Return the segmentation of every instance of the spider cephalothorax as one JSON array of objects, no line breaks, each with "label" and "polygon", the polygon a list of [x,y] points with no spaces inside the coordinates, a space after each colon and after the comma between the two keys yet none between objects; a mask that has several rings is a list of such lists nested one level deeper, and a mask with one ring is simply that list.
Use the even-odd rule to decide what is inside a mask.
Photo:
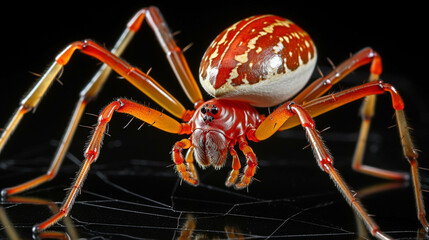
[{"label": "spider cephalothorax", "polygon": [[[211,99],[200,106],[195,112],[192,118],[188,123],[190,127],[191,131],[189,151],[194,154],[194,156],[199,165],[204,168],[212,165],[216,169],[222,168],[225,163],[229,150],[233,149],[238,140],[245,141],[245,134],[251,130],[255,130],[261,120],[259,115],[256,109],[247,103],[239,101],[224,99]],[[174,155],[174,151],[177,147],[177,143],[173,149],[173,159],[176,162],[184,161],[180,158],[174,158],[181,155]],[[192,154],[187,156],[191,158]]]},{"label": "spider cephalothorax", "polygon": [[[35,108],[50,85],[76,50],[96,58],[105,63],[83,91],[55,158],[46,174],[17,186],[1,190],[3,196],[15,194],[36,186],[53,178],[57,172],[87,103],[97,94],[112,69],[157,103],[175,118],[154,109],[126,99],[118,99],[105,107],[101,112],[85,153],[85,159],[61,209],[49,219],[34,227],[34,231],[44,230],[68,214],[81,188],[91,166],[98,157],[107,125],[115,113],[126,113],[166,132],[188,136],[173,144],[172,157],[179,176],[185,181],[195,186],[199,184],[194,162],[194,156],[201,168],[212,166],[217,169],[225,165],[228,152],[232,159],[232,169],[224,185],[240,189],[248,187],[252,181],[257,165],[256,155],[248,144],[248,140],[256,142],[267,139],[277,132],[299,125],[304,128],[319,167],[328,174],[338,189],[364,222],[371,234],[380,239],[390,239],[378,227],[333,166],[333,158],[321,140],[312,118],[353,101],[365,98],[362,108],[362,125],[353,163],[355,169],[362,172],[384,178],[398,180],[407,180],[408,175],[367,166],[361,163],[371,119],[374,113],[376,95],[386,93],[391,96],[404,153],[411,166],[411,172],[417,206],[417,215],[425,230],[429,232],[429,225],[426,218],[419,178],[417,159],[418,155],[410,136],[404,113],[404,103],[394,87],[378,79],[382,71],[381,56],[370,48],[363,49],[339,65],[330,73],[318,79],[304,88],[315,66],[317,53],[313,42],[307,33],[291,21],[272,15],[259,15],[242,20],[223,31],[211,44],[203,57],[200,68],[200,83],[214,99],[205,101],[181,51],[157,8],[150,7],[140,10],[132,19],[111,52],[91,40],[78,41],[71,44],[55,58],[54,62],[36,85],[23,99],[20,106],[3,132],[0,142],[0,150],[4,145],[24,114]],[[119,57],[146,17],[153,29],[182,87],[195,109],[188,110],[149,75],[130,65]],[[367,83],[336,93],[323,96],[331,87],[357,68],[370,63],[371,74]],[[253,106],[263,107],[279,106],[266,117],[258,112]],[[239,148],[246,160],[246,166],[242,168],[235,146]],[[182,153],[186,148],[188,152],[185,158]]]},{"label": "spider cephalothorax", "polygon": [[223,119],[221,117],[225,115],[225,111],[219,111],[219,108],[213,103],[211,104],[207,103],[200,107],[192,121],[196,124],[193,128],[192,136],[191,136],[194,153],[195,158],[200,166],[204,168],[211,165],[217,169],[221,168],[224,164],[227,156],[228,148],[231,139],[226,137],[224,132],[217,128],[219,124]]}]

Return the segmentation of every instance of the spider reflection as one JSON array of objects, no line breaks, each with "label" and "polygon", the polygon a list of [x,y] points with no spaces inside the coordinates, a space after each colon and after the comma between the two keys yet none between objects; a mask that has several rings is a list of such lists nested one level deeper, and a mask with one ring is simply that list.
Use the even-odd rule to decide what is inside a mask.
[{"label": "spider reflection", "polygon": [[[217,239],[224,239],[224,236],[220,237],[210,237],[205,234],[200,233],[194,234],[194,231],[196,231],[196,219],[193,215],[189,214],[188,216],[187,214],[187,219],[181,230],[180,236],[176,239],[181,240],[191,240],[196,239],[194,240]],[[245,239],[245,238],[238,228],[225,225],[224,230],[225,236],[229,239]]]},{"label": "spider reflection", "polygon": [[[70,217],[63,218],[63,222],[67,232],[53,231],[47,231],[37,234],[33,234],[33,239],[48,239],[71,240],[78,240],[79,238],[78,234]],[[57,205],[53,201],[39,198],[27,197],[14,196],[9,198],[8,196],[7,203],[26,204],[41,205],[45,205],[49,208],[52,213],[57,213],[59,210]],[[19,240],[23,239],[20,235],[15,226],[10,220],[8,216],[7,212],[3,206],[0,206],[0,226],[2,225],[7,235],[7,239],[14,240]]]}]

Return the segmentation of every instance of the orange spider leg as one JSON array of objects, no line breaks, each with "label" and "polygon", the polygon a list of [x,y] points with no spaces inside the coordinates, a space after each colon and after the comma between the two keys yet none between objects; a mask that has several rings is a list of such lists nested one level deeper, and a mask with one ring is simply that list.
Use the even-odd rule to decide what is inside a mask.
[{"label": "orange spider leg", "polygon": [[253,177],[256,171],[257,163],[257,159],[255,154],[252,149],[248,144],[245,138],[243,136],[238,139],[238,141],[240,150],[242,151],[246,158],[247,165],[246,166],[243,171],[243,174],[239,182],[233,186],[237,189],[242,189],[248,186],[252,180]]},{"label": "orange spider leg", "polygon": [[[181,50],[175,43],[171,33],[161,15],[157,7],[149,7],[141,10],[132,18],[110,52],[116,56],[120,56],[126,48],[136,33],[140,28],[144,18],[147,18],[148,23],[155,33],[160,44],[163,48],[176,75],[184,90],[188,95],[193,94],[190,98],[193,103],[197,106],[202,100],[201,94],[191,73]],[[43,175],[19,185],[3,191],[3,195],[9,195],[21,192],[50,180],[55,177],[67,151],[86,106],[100,91],[112,69],[107,64],[103,64],[84,89],[81,91],[80,96],[68,125],[58,147],[57,151],[47,172]],[[32,109],[35,109],[46,91],[61,69],[62,65],[55,62],[41,78],[39,82],[21,102],[20,106],[9,122],[2,134],[0,141],[0,152],[23,116]]]},{"label": "orange spider leg", "polygon": [[362,219],[372,235],[380,239],[390,239],[390,237],[381,232],[379,228],[360,203],[356,196],[350,189],[333,166],[333,158],[329,153],[326,147],[323,143],[320,137],[315,128],[314,122],[308,113],[300,106],[292,103],[288,105],[288,107],[291,113],[296,114],[305,130],[317,161],[322,170],[328,173],[335,185],[349,203]]},{"label": "orange spider leg", "polygon": [[[95,43],[89,40],[72,43],[60,54],[57,57],[52,69],[61,69],[56,66],[63,66],[68,62],[75,50],[81,50],[81,52],[94,57],[105,63],[121,75],[136,87],[178,118],[189,119],[191,115],[191,112],[186,110],[176,99],[156,82],[156,81],[146,74],[131,66],[121,59]],[[15,187],[4,189],[2,191],[2,195],[4,196],[18,193],[52,179],[55,175],[61,162],[57,160],[53,162],[51,167],[46,174]],[[30,109],[36,105],[39,99],[33,99],[37,95],[31,94],[24,99],[25,104],[22,106],[33,106],[24,108],[25,109]],[[75,111],[73,118],[81,116],[88,101],[83,100],[79,106]],[[68,136],[75,130],[77,122],[75,122],[67,131]],[[45,76],[54,76],[58,73],[52,73],[49,69]],[[48,77],[42,77],[41,81],[45,81]]]},{"label": "orange spider leg", "polygon": [[192,145],[188,150],[186,155],[185,160],[187,164],[187,167],[189,171],[190,172],[192,177],[198,181],[198,176],[194,163],[194,158],[193,151],[194,153],[194,148]]},{"label": "orange spider leg", "polygon": [[[325,96],[306,103],[303,106],[309,114],[313,117],[315,117],[326,112],[350,102],[372,95],[385,93],[387,91],[391,92],[392,100],[392,104],[398,115],[398,111],[402,112],[404,104],[400,96],[397,92],[395,88],[389,84],[379,81],[377,82],[373,82],[361,85],[338,93]],[[363,171],[367,170],[372,172],[372,174],[381,177],[396,180],[402,180],[407,179],[407,175],[402,173],[393,172],[381,169],[376,169],[372,167],[366,166],[361,166]],[[291,119],[287,120],[292,122],[297,121],[296,117]]]},{"label": "orange spider leg", "polygon": [[[184,158],[182,153],[183,149],[187,149],[191,147],[191,141],[188,139],[182,139],[182,140],[175,143],[173,147],[172,153],[172,157],[174,162],[176,165],[176,169],[179,174],[183,180],[194,186],[196,186],[199,184],[195,169],[193,165],[192,161],[188,162],[188,166],[191,165],[191,167],[187,167],[184,163]],[[187,154],[187,159],[192,157],[188,155]]]},{"label": "orange spider leg", "polygon": [[67,64],[73,53],[77,50],[79,50],[83,53],[98,59],[99,60],[108,65],[120,75],[122,76],[146,95],[152,99],[165,109],[175,116],[182,119],[190,119],[190,112],[186,110],[178,100],[177,100],[153,79],[149,76],[138,69],[133,67],[121,59],[94,42],[90,40],[85,40],[83,41],[78,41],[71,44],[56,58],[56,63],[62,65]]},{"label": "orange spider leg", "polygon": [[259,140],[263,140],[276,131],[286,119],[293,117],[297,118],[301,125],[305,130],[319,167],[329,175],[337,188],[343,195],[347,201],[362,219],[365,223],[372,235],[373,235],[381,239],[391,239],[380,231],[378,227],[362,206],[355,195],[343,180],[333,166],[333,159],[329,152],[323,143],[318,133],[315,128],[315,124],[310,115],[303,107],[292,102],[289,102],[282,105],[262,122],[261,124],[254,133],[254,137]]},{"label": "orange spider leg", "polygon": [[124,113],[131,115],[162,130],[170,133],[183,134],[190,134],[190,127],[186,124],[182,124],[170,117],[158,111],[126,99],[118,99],[105,107],[99,116],[97,124],[92,135],[91,139],[85,152],[85,159],[76,178],[74,183],[69,192],[68,195],[58,213],[57,213],[44,222],[34,226],[33,231],[38,232],[44,230],[61,219],[69,213],[75,200],[81,189],[89,171],[91,164],[97,160],[106,128],[112,117],[115,112]]},{"label": "orange spider leg", "polygon": [[[381,94],[389,92],[392,99],[392,105],[395,110],[403,151],[411,166],[411,173],[414,189],[418,218],[427,232],[429,225],[425,217],[426,215],[422,195],[421,187],[419,179],[418,164],[417,159],[418,155],[414,147],[408,128],[404,112],[404,104],[400,96],[395,88],[389,84],[378,81],[368,83],[337,93],[322,97],[306,103],[302,107],[309,116],[314,117],[353,101],[372,95]],[[264,140],[270,136],[286,121],[298,121],[302,126],[302,120],[299,115],[291,115],[288,110],[289,102],[282,105],[277,109],[260,124],[256,131],[252,133],[251,139]],[[394,179],[401,180],[407,177],[404,174],[383,170],[382,177],[389,176],[390,179]]]},{"label": "orange spider leg", "polygon": [[241,164],[237,153],[235,150],[233,145],[232,144],[229,148],[231,156],[232,156],[232,169],[225,183],[226,186],[229,187],[233,185],[236,181],[239,174],[239,171],[241,167]]},{"label": "orange spider leg", "polygon": [[[150,76],[131,66],[121,59],[92,41],[88,40],[71,43],[62,53],[57,56],[56,60],[52,66],[41,79],[38,84],[27,97],[23,99],[21,109],[28,110],[36,107],[44,90],[48,84],[58,73],[62,66],[66,65],[74,52],[77,49],[86,54],[96,58],[108,65],[136,87],[174,115],[183,119],[190,119],[191,112],[186,110],[177,100],[154,80]],[[17,193],[38,185],[53,178],[57,171],[61,161],[54,161],[51,167],[46,174],[15,187],[4,189],[1,192],[3,196]],[[85,99],[76,111],[73,116],[81,116],[87,101]],[[68,131],[74,131],[75,123]],[[9,131],[7,129],[5,133]]]},{"label": "orange spider leg", "polygon": [[320,96],[327,92],[332,86],[340,81],[356,69],[366,64],[371,63],[370,71],[371,75],[369,81],[373,81],[377,80],[382,71],[382,63],[381,58],[377,52],[368,47],[361,50],[339,65],[332,71],[327,75],[320,78],[313,82],[296,96],[292,101],[298,104],[303,104]]},{"label": "orange spider leg", "polygon": [[[327,75],[315,81],[294,98],[293,101],[299,104],[304,104],[326,93],[333,85],[337,83],[357,68],[371,62],[369,82],[377,81],[382,71],[382,60],[378,53],[370,48],[365,48],[358,52],[342,63]],[[370,175],[390,179],[394,176],[395,179],[406,179],[406,175],[398,173],[395,173],[363,164],[363,156],[365,151],[367,139],[372,119],[375,111],[376,95],[365,96],[360,112],[362,120],[358,139],[352,161],[352,167],[357,171]],[[286,121],[280,129],[280,130],[284,130],[300,124],[298,121]]]},{"label": "orange spider leg", "polygon": [[148,19],[148,23],[153,30],[166,55],[169,62],[174,71],[179,82],[189,99],[197,106],[203,102],[202,94],[191,72],[181,49],[176,44],[169,29],[158,8],[154,7],[149,7],[138,12],[130,22],[128,26],[131,29],[138,29],[146,16]]}]

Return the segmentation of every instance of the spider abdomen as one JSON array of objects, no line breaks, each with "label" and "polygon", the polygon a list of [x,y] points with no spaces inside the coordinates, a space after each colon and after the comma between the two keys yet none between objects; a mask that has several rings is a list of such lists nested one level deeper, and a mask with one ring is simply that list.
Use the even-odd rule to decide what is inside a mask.
[{"label": "spider abdomen", "polygon": [[312,40],[306,32],[289,20],[271,15],[261,15],[248,18],[238,22],[222,32],[211,44],[203,57],[200,68],[200,81],[205,90],[214,97],[226,97],[246,101],[255,106],[263,107],[276,105],[289,99],[304,87],[315,67],[317,52]]}]

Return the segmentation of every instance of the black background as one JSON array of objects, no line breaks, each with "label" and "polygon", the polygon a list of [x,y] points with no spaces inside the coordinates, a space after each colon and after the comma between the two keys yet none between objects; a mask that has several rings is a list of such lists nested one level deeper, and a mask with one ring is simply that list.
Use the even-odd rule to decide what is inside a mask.
[{"label": "black background", "polygon": [[[59,5],[13,2],[0,14],[2,53],[0,100],[1,114],[0,125],[4,126],[23,95],[38,78],[31,73],[42,73],[60,51],[71,42],[90,38],[111,48],[133,14],[145,6],[158,5],[172,32],[180,31],[175,37],[181,48],[193,43],[185,55],[193,73],[197,77],[199,62],[207,47],[219,32],[239,20],[252,15],[269,13],[279,15],[292,20],[308,32],[317,46],[320,66],[327,72],[330,66],[326,57],[338,64],[352,53],[370,45],[382,55],[384,70],[382,79],[394,85],[402,95],[406,104],[406,111],[421,155],[420,162],[423,167],[428,167],[428,127],[429,119],[425,83],[426,79],[427,43],[423,6],[410,2],[388,6],[359,2],[313,4],[308,2],[296,3],[282,2],[193,2],[189,1],[163,2],[148,1],[107,3],[108,2],[70,2]],[[170,226],[160,215],[128,216],[122,212],[100,209],[77,203],[71,213],[82,237],[110,236],[107,232],[142,238],[166,239],[174,237],[176,222],[184,220],[185,216],[178,217],[179,211],[204,212],[227,212],[215,202],[227,202],[227,208],[250,201],[259,201],[248,209],[241,209],[237,212],[249,216],[242,219],[216,218],[220,225],[238,222],[243,232],[266,237],[279,225],[279,219],[287,219],[296,209],[316,208],[300,220],[274,235],[320,239],[355,239],[358,235],[352,213],[327,177],[317,168],[309,148],[302,150],[307,144],[300,128],[290,130],[258,144],[252,144],[261,165],[256,176],[261,182],[254,182],[247,191],[236,192],[222,186],[229,167],[218,172],[198,169],[204,185],[198,189],[179,184],[172,168],[164,167],[171,164],[169,153],[174,142],[182,139],[146,126],[137,131],[140,125],[137,121],[122,129],[130,118],[118,115],[113,121],[100,158],[90,176],[78,201],[92,200],[94,192],[129,201],[143,202],[106,185],[97,174],[105,174],[133,192],[170,205],[174,202],[173,222]],[[54,83],[35,113],[26,116],[2,153],[0,163],[0,189],[39,175],[45,170],[66,125],[79,93],[97,69],[98,62],[77,52],[66,68],[61,80],[64,84]],[[353,188],[360,189],[383,181],[352,172],[349,167],[356,135],[360,122],[358,115],[359,103],[354,103],[315,119],[319,130],[330,127],[323,135],[336,160],[336,165]],[[364,203],[384,229],[397,237],[414,237],[419,226],[415,218],[411,188],[407,187],[365,199]],[[181,90],[164,56],[149,27],[144,25],[122,57],[145,72],[152,67],[151,75],[187,107],[193,107]],[[396,128],[387,128],[395,124],[389,97],[385,95],[379,99],[368,149],[367,160],[372,164],[405,171],[409,168],[401,154]],[[56,180],[27,195],[44,197],[60,203],[77,167],[70,159],[80,159],[90,130],[79,128],[61,174]],[[106,84],[100,96],[89,105],[86,112],[95,113],[116,97],[126,97],[146,103],[151,101],[126,82],[113,76]],[[50,213],[39,206],[21,205],[18,211],[10,208],[11,204],[3,202],[10,217],[23,236],[30,236],[31,225],[48,217]],[[141,226],[148,222],[161,228],[134,228],[88,229],[86,222],[99,222],[98,217],[111,222]],[[350,78],[341,83],[337,90],[364,82],[368,68],[364,67]],[[220,235],[202,217],[197,228],[207,230],[207,234]],[[83,115],[82,126],[95,124],[95,117]],[[135,160],[143,159],[157,165],[141,167]],[[427,188],[427,173],[422,171],[423,186]],[[199,202],[212,202],[209,207]],[[268,217],[262,220],[251,215]],[[345,235],[338,229],[347,229]],[[288,199],[278,203],[275,199]],[[3,228],[0,236],[6,236]],[[160,109],[152,102],[151,107]]]}]

